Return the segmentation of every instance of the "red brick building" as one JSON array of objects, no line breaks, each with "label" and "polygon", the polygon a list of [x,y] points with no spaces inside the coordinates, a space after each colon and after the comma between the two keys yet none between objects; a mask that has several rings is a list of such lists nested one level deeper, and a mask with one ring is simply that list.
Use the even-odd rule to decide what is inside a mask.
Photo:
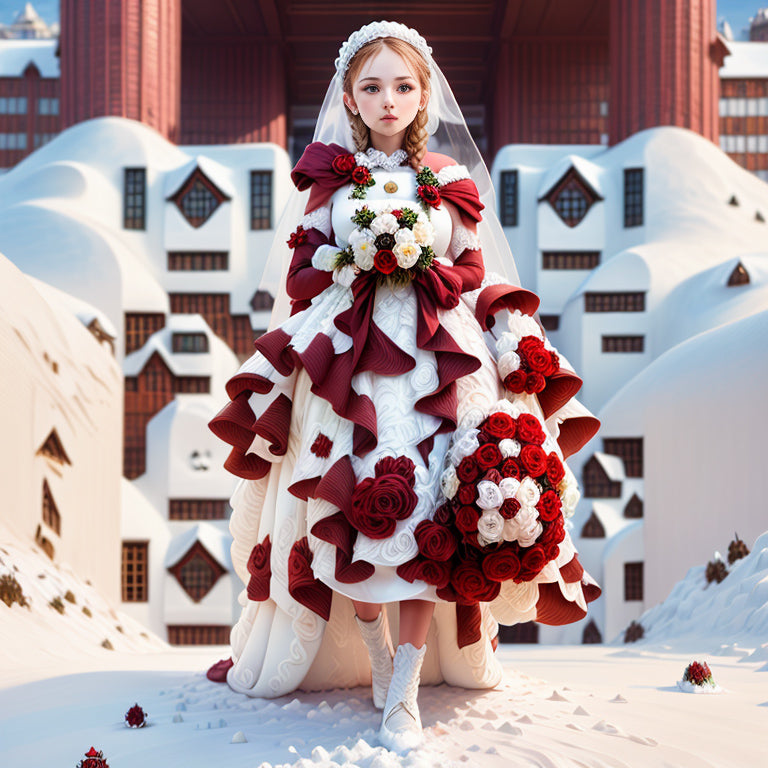
[{"label": "red brick building", "polygon": [[[415,0],[404,12],[386,13],[386,3],[374,12],[355,1],[278,3],[273,0],[233,0],[225,5],[199,0],[121,0],[108,4],[92,0],[61,0],[61,128],[95,116],[118,115],[146,122],[175,143],[217,143],[271,141],[297,152],[307,142],[341,39],[374,16],[392,16],[420,30],[429,40],[489,160],[497,148],[509,143],[616,143],[639,130],[656,125],[682,125],[718,142],[718,69],[728,51],[715,29],[715,0],[552,0],[546,4],[515,0],[484,0],[470,5],[463,0]],[[34,148],[30,137],[22,154]]]}]

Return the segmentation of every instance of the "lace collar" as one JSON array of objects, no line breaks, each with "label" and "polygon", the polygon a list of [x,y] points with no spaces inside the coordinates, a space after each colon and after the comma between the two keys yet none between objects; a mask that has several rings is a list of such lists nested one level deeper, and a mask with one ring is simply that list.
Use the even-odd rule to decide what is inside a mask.
[{"label": "lace collar", "polygon": [[363,166],[370,169],[378,167],[391,171],[402,165],[407,159],[407,154],[405,150],[399,149],[390,155],[382,151],[370,147],[364,152],[359,152],[355,154],[355,160],[358,165]]}]

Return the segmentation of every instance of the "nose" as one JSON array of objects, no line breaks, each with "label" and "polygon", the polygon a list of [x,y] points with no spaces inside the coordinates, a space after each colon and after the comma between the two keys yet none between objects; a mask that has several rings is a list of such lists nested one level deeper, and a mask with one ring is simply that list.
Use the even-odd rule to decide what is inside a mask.
[{"label": "nose", "polygon": [[394,97],[393,92],[391,88],[386,88],[382,90],[382,100],[384,108],[390,108],[394,107]]}]

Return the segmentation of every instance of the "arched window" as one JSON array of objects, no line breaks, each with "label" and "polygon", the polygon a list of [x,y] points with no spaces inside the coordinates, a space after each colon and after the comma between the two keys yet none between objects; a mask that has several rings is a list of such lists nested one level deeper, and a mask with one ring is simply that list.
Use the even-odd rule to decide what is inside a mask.
[{"label": "arched window", "polygon": [[740,261],[733,270],[728,278],[727,285],[730,287],[745,285],[750,283],[750,276],[743,264]]},{"label": "arched window", "polygon": [[594,511],[593,511],[588,519],[582,528],[581,535],[582,538],[605,538],[606,535],[604,527]]},{"label": "arched window", "polygon": [[624,507],[624,517],[632,519],[643,518],[643,502],[635,492]]},{"label": "arched window", "polygon": [[597,644],[602,643],[602,636],[593,619],[586,626],[583,632],[582,640],[583,644]]}]

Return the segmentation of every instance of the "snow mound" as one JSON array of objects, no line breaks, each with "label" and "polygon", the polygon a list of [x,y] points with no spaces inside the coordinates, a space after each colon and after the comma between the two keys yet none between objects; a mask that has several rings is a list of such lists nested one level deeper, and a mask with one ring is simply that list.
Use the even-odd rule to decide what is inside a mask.
[{"label": "snow mound", "polygon": [[168,648],[167,644],[129,616],[116,611],[94,587],[74,573],[66,563],[54,563],[35,544],[18,539],[6,527],[0,526],[0,576],[12,576],[20,586],[26,605],[13,602],[10,606],[0,601],[0,674],[7,682],[16,675],[27,678],[29,665],[44,667],[51,664],[61,672],[67,671],[68,660],[75,656],[102,657],[115,651],[130,654],[162,651]]},{"label": "snow mound", "polygon": [[692,568],[682,580],[676,584],[665,601],[645,612],[639,620],[645,631],[643,642],[664,643],[681,639],[695,638],[697,646],[709,652],[724,655],[741,655],[752,662],[768,658],[768,561],[768,530],[757,538],[749,555],[733,563],[728,575],[722,582],[706,584],[704,565]]}]

